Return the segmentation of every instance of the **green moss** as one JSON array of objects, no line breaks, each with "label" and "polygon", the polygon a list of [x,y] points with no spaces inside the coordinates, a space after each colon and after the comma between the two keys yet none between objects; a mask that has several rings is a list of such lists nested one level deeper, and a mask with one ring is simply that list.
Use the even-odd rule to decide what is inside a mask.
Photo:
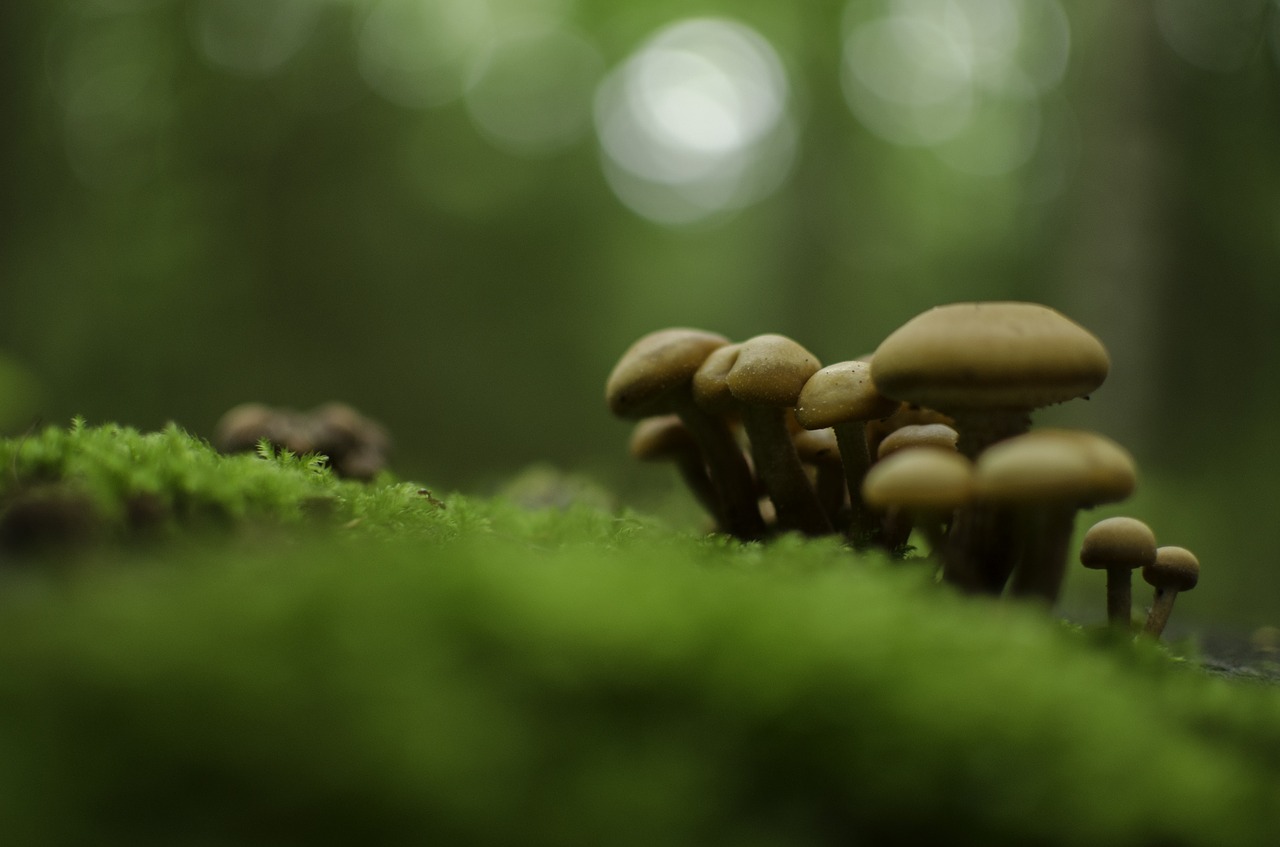
[{"label": "green moss", "polygon": [[[404,483],[354,489],[293,461],[220,459],[189,443],[200,474],[231,466],[246,484],[259,470],[273,469],[301,500],[322,489],[337,500],[332,515],[300,532],[237,533],[231,541],[90,548],[71,569],[25,568],[0,572],[0,828],[15,843],[244,844],[316,843],[619,844],[1043,843],[1048,844],[1271,844],[1280,824],[1280,689],[1214,678],[1154,647],[1076,631],[1032,609],[955,597],[913,564],[855,556],[833,543],[785,538],[766,547],[682,536],[644,519],[583,508],[529,513],[504,502],[450,495],[441,509]],[[293,520],[280,489],[272,489],[279,520]],[[207,479],[226,501],[251,496]]]}]

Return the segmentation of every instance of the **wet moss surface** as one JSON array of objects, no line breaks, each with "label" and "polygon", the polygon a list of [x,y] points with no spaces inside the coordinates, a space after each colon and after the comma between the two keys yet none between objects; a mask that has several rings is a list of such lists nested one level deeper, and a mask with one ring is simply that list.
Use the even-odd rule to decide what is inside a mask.
[{"label": "wet moss surface", "polygon": [[[6,515],[35,479],[93,503],[92,543],[6,549],[0,573],[0,828],[21,843],[260,844],[344,842],[510,844],[802,844],[971,842],[1069,844],[1271,844],[1280,828],[1280,689],[1255,677],[1219,675],[1154,644],[1071,627],[1031,607],[961,597],[936,585],[927,565],[854,554],[833,542],[782,538],[762,546],[686,536],[639,516],[584,507],[530,511],[504,501],[421,493],[418,486],[384,478],[368,486],[337,481],[318,463],[289,457],[224,459],[176,429],[156,434],[83,427],[4,444]],[[125,502],[144,486],[161,518],[137,532]],[[100,475],[93,452],[136,457]]]}]

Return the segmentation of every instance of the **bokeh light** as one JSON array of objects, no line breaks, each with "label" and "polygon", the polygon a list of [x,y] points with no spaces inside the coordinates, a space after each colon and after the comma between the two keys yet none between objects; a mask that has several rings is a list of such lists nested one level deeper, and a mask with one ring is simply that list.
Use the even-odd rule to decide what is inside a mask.
[{"label": "bokeh light", "polygon": [[387,100],[409,108],[426,108],[442,105],[462,96],[467,72],[477,52],[491,36],[493,21],[491,11],[485,0],[375,0],[358,24],[358,53],[360,72],[369,86]]},{"label": "bokeh light", "polygon": [[46,47],[46,65],[49,82],[62,108],[65,150],[73,172],[85,184],[100,189],[124,189],[153,175],[159,162],[158,135],[171,119],[173,90],[173,49],[158,26],[145,16],[131,14],[107,15],[99,13],[68,16],[53,33]]},{"label": "bokeh light", "polygon": [[[1240,69],[1254,53],[1265,17],[1272,3],[1268,0],[1217,0],[1211,3],[1200,0],[1156,0],[1153,7],[1157,24],[1165,41],[1182,59],[1204,70],[1221,73],[1229,73]],[[1273,18],[1278,11],[1271,9]]]},{"label": "bokeh light", "polygon": [[270,75],[296,54],[315,28],[321,6],[309,0],[201,0],[192,7],[192,31],[196,45],[209,62],[222,70],[250,77],[264,77]]},{"label": "bokeh light", "polygon": [[766,39],[746,25],[726,19],[704,18],[677,22],[656,33],[603,82],[596,96],[595,114],[607,178],[619,198],[640,215],[668,224],[691,223],[756,202],[784,181],[794,151],[795,131],[788,111],[789,87],[780,57]]},{"label": "bokeh light", "polygon": [[581,33],[550,21],[510,28],[494,37],[475,63],[465,95],[466,108],[479,131],[499,148],[527,157],[547,156],[573,145],[590,130],[592,95],[605,65],[598,51]]},{"label": "bokeh light", "polygon": [[850,33],[845,43],[844,90],[851,108],[864,125],[889,142],[907,146],[930,146],[954,136],[968,124],[972,107],[972,81],[969,60],[952,31],[925,16],[898,14],[863,24]]},{"label": "bokeh light", "polygon": [[941,159],[956,170],[981,177],[1005,174],[1027,162],[1034,155],[1041,130],[1040,97],[1054,90],[1064,75],[1070,52],[1070,27],[1061,6],[1054,0],[890,0],[879,15],[865,18],[865,4],[851,3],[847,8],[841,84],[849,107],[861,123],[878,136],[897,146],[934,148]]}]

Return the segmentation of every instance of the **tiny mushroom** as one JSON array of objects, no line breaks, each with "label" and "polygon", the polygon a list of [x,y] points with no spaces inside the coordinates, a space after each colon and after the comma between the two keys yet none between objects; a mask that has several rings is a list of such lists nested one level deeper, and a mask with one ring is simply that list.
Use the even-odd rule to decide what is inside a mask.
[{"label": "tiny mushroom", "polygon": [[229,409],[218,421],[214,427],[213,445],[224,453],[240,453],[255,449],[260,440],[264,439],[275,442],[279,416],[274,409],[262,403],[242,403],[237,406]]},{"label": "tiny mushroom", "polygon": [[862,495],[869,507],[886,512],[889,524],[900,528],[897,534],[890,532],[893,546],[899,546],[907,541],[913,524],[924,533],[935,556],[944,548],[944,530],[956,510],[968,502],[973,496],[973,470],[971,461],[957,452],[918,448],[901,450],[872,466],[863,480]]},{"label": "tiny mushroom", "polygon": [[1142,568],[1143,579],[1155,588],[1154,600],[1142,631],[1146,635],[1159,639],[1166,626],[1178,593],[1191,590],[1197,585],[1200,567],[1198,560],[1188,549],[1175,546],[1162,546],[1157,549],[1154,561]]},{"label": "tiny mushroom", "polygon": [[669,461],[675,464],[681,477],[697,501],[716,521],[718,529],[725,530],[723,509],[707,472],[701,449],[691,433],[677,415],[672,414],[643,419],[634,427],[629,444],[630,455],[639,461],[654,462]]},{"label": "tiny mushroom", "polygon": [[763,334],[741,342],[737,357],[726,376],[726,383],[733,396],[739,403],[756,470],[776,508],[781,530],[797,530],[809,535],[822,535],[832,532],[831,524],[801,465],[788,430],[787,410],[794,408],[806,382],[821,366],[816,357],[792,339],[776,334]]},{"label": "tiny mushroom", "polygon": [[751,471],[727,423],[720,417],[707,413],[694,402],[691,389],[693,375],[712,352],[730,342],[722,336],[696,329],[672,328],[653,332],[636,341],[622,356],[607,379],[605,392],[606,402],[613,413],[621,418],[636,419],[665,414],[677,414],[701,447],[718,500],[722,503],[729,531],[738,538],[752,540],[764,536],[764,524],[757,507]]},{"label": "tiny mushroom", "polygon": [[327,455],[336,473],[343,478],[370,480],[385,467],[391,441],[385,429],[375,421],[365,416],[349,405],[341,402],[329,402],[315,409],[304,420],[312,450]]},{"label": "tiny mushroom", "polygon": [[795,415],[800,425],[807,429],[833,428],[838,442],[850,498],[851,515],[849,533],[854,543],[865,543],[874,539],[878,532],[878,524],[862,501],[862,481],[871,463],[867,448],[866,421],[888,416],[898,409],[899,403],[884,397],[878,392],[870,376],[871,366],[867,362],[856,360],[832,364],[817,371],[808,378],[798,396]]},{"label": "tiny mushroom", "polygon": [[1112,627],[1128,632],[1132,625],[1131,596],[1131,573],[1134,569],[1151,565],[1155,562],[1157,546],[1154,534],[1148,525],[1137,519],[1122,516],[1108,518],[1096,523],[1085,533],[1079,555],[1081,563],[1086,568],[1104,570],[1106,574],[1107,618]]}]

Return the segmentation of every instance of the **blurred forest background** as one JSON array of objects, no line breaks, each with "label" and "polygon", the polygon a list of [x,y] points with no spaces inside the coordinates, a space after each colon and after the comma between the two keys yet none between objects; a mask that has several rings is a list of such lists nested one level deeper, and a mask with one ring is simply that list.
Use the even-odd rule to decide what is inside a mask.
[{"label": "blurred forest background", "polygon": [[[1051,0],[853,0],[849,2],[492,0],[5,0],[0,16],[0,428],[9,435],[76,415],[151,429],[173,420],[206,437],[224,410],[248,399],[301,408],[340,398],[386,424],[396,441],[395,472],[441,489],[486,493],[536,462],[595,478],[626,504],[697,518],[669,474],[625,460],[628,425],[610,418],[602,403],[603,378],[632,339],[664,325],[702,326],[740,339],[767,330],[791,334],[828,362],[859,356],[918,311],[961,299],[1027,299],[1051,304],[1099,334],[1113,354],[1113,376],[1090,400],[1042,413],[1037,420],[1098,428],[1132,449],[1145,473],[1137,501],[1118,509],[1149,521],[1162,541],[1198,552],[1206,577],[1183,613],[1247,627],[1280,622],[1280,560],[1273,546],[1280,507],[1280,377],[1280,5],[1270,0],[1189,0],[1072,4]],[[1077,577],[1091,610],[1101,616],[1100,581]]]}]

